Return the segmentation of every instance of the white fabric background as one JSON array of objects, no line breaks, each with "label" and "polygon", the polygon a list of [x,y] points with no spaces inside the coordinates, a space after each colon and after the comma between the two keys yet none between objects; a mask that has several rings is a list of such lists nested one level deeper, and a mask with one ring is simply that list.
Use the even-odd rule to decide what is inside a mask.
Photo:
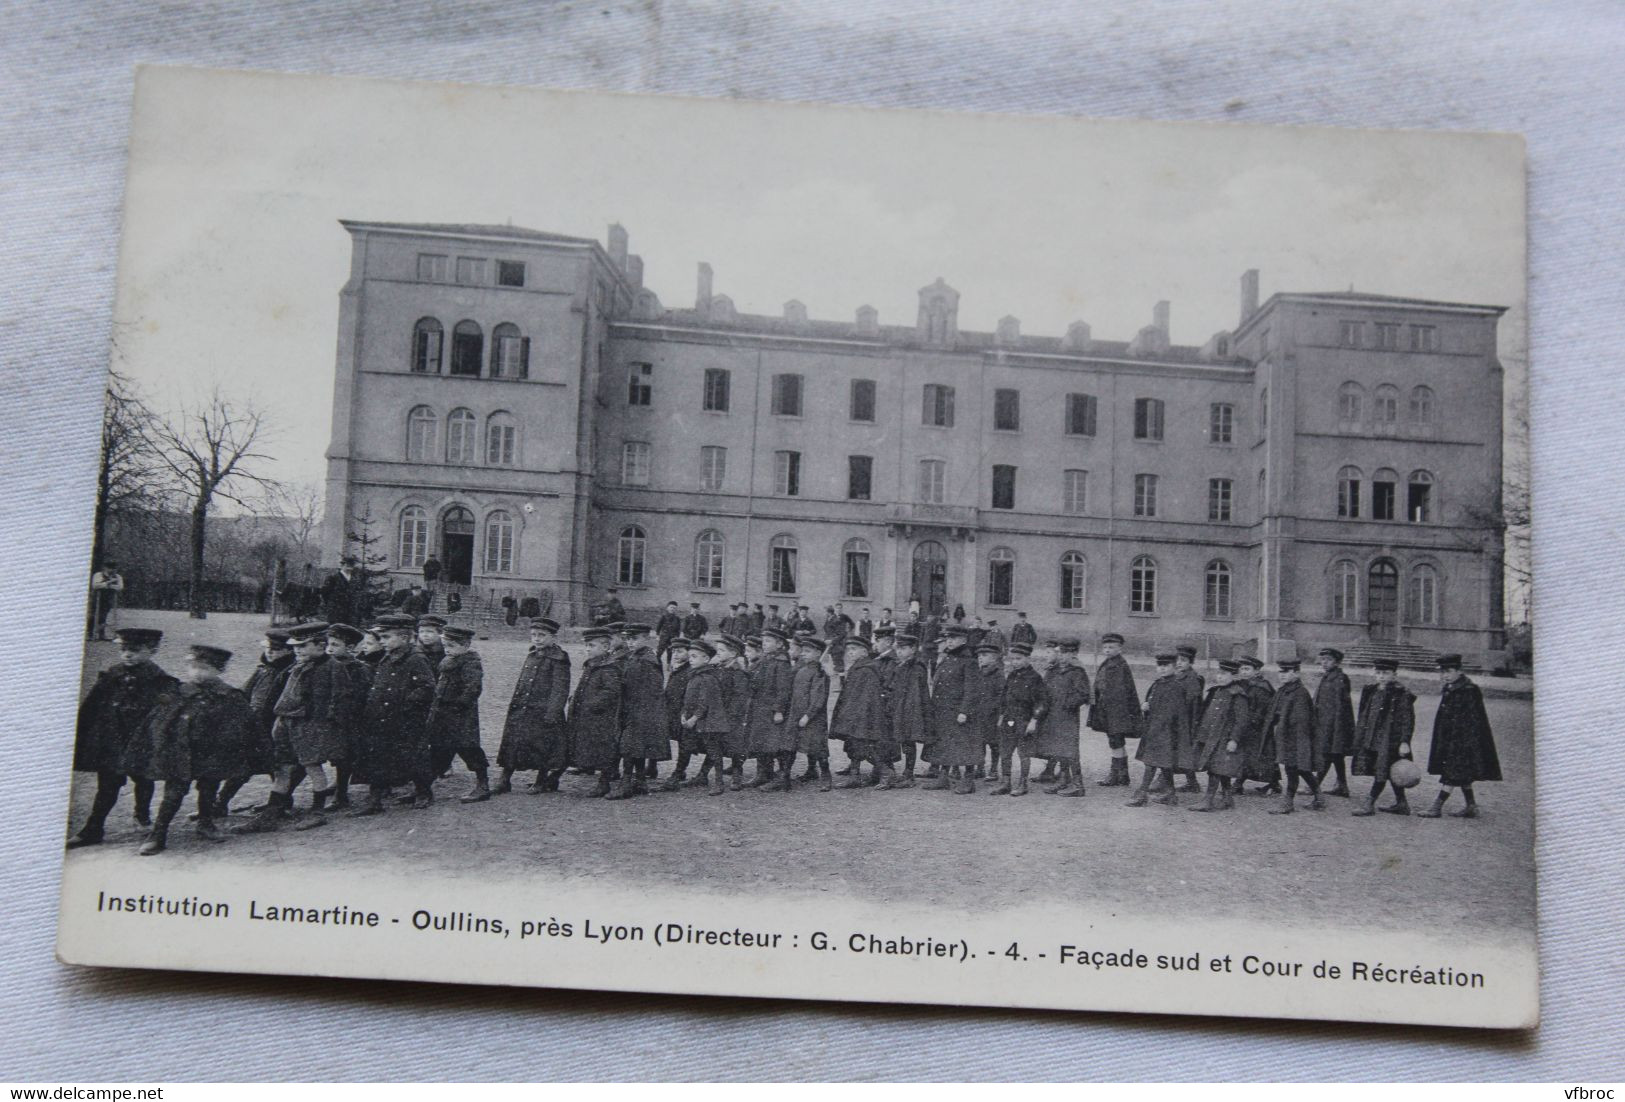
[{"label": "white fabric background", "polygon": [[[1620,1076],[1625,976],[1617,709],[1625,603],[1615,512],[1625,501],[1615,408],[1621,400],[1625,179],[1625,8],[1616,2],[1300,3],[801,4],[593,3],[159,5],[7,1],[3,12],[0,186],[0,531],[5,532],[0,715],[4,717],[0,927],[0,1076],[49,1080],[360,1078],[1354,1078],[1591,1079]],[[1531,183],[1533,407],[1539,568],[1540,863],[1545,1023],[1537,1035],[1225,1020],[859,1006],[65,969],[51,958],[71,722],[77,684],[99,393],[105,371],[132,73],[141,62],[1009,112],[1518,131],[1528,135]],[[1260,900],[1306,885],[1250,883]]]}]

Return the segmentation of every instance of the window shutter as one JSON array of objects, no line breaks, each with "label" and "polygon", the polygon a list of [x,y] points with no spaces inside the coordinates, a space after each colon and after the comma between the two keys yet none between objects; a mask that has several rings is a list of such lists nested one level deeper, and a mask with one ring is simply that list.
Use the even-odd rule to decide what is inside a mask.
[{"label": "window shutter", "polygon": [[531,337],[522,337],[520,341],[520,353],[518,373],[518,378],[527,380],[530,355]]},{"label": "window shutter", "polygon": [[951,386],[944,389],[945,404],[945,427],[953,427],[954,423],[954,390]]}]

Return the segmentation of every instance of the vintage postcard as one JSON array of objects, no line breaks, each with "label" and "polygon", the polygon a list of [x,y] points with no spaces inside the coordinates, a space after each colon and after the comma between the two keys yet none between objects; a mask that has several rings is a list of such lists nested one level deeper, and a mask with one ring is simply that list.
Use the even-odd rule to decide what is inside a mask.
[{"label": "vintage postcard", "polygon": [[148,68],[137,79],[104,438],[85,618],[87,639],[73,754],[58,950],[64,963],[713,994],[1530,1028],[1538,1021],[1528,507],[1524,153],[1517,136],[999,117]]}]

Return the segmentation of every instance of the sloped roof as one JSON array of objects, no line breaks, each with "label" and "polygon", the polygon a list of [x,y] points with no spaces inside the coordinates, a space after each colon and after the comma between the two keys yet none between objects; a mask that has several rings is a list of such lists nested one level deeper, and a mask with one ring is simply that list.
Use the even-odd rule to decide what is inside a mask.
[{"label": "sloped roof", "polygon": [[475,237],[502,237],[546,243],[560,243],[576,245],[599,245],[595,239],[541,231],[519,226],[467,223],[406,223],[351,220],[340,220],[345,227],[457,235]]}]

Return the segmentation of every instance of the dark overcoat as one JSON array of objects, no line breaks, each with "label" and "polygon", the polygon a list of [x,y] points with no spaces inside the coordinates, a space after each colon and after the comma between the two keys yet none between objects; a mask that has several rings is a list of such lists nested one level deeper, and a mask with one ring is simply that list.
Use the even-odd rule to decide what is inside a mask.
[{"label": "dark overcoat", "polygon": [[[999,742],[1001,754],[1007,755],[1017,749],[1028,755],[1035,753],[1049,708],[1049,702],[1043,678],[1030,666],[1022,666],[1010,671],[1005,678],[999,714]],[[1032,735],[1026,732],[1028,722],[1038,720],[1038,727]]]},{"label": "dark overcoat", "polygon": [[660,761],[670,760],[671,752],[665,708],[664,676],[658,659],[649,650],[639,650],[622,660],[621,751],[623,756],[638,757]]},{"label": "dark overcoat", "polygon": [[828,702],[830,686],[829,678],[818,660],[805,660],[795,664],[787,723],[793,727],[796,744],[795,750],[812,758],[828,757]]},{"label": "dark overcoat", "polygon": [[566,710],[570,692],[571,664],[567,653],[554,642],[542,646],[530,648],[518,676],[505,720],[496,762],[501,768],[515,770],[563,770],[570,762]]},{"label": "dark overcoat", "polygon": [[353,656],[332,658],[342,673],[340,717],[346,762],[353,757],[362,720],[373,677],[373,666]]},{"label": "dark overcoat", "polygon": [[419,641],[414,641],[413,645],[426,659],[432,670],[438,671],[439,666],[445,657],[445,649],[443,643],[437,642],[426,646]]},{"label": "dark overcoat", "polygon": [[433,701],[436,677],[422,653],[412,647],[388,653],[377,663],[357,739],[354,769],[357,779],[379,786],[392,786],[427,779],[432,767],[426,720]]},{"label": "dark overcoat", "polygon": [[[980,740],[980,746],[997,749],[999,742],[999,714],[1002,706],[1005,678],[1004,672],[1000,664],[996,663],[985,669],[979,663],[969,682],[972,710],[970,714],[976,738]],[[981,764],[981,750],[977,750],[978,758],[973,764]]]},{"label": "dark overcoat", "polygon": [[[960,648],[941,653],[932,678],[931,700],[936,738],[926,752],[926,760],[942,767],[973,766],[981,762],[984,743],[974,715],[975,679],[978,673],[975,661]],[[965,715],[965,723],[958,722],[961,715]]]},{"label": "dark overcoat", "polygon": [[1245,747],[1247,754],[1247,776],[1261,781],[1276,778],[1275,746],[1265,722],[1270,713],[1276,691],[1273,685],[1260,675],[1243,681],[1248,690],[1251,713],[1251,723],[1248,742]]},{"label": "dark overcoat", "polygon": [[796,749],[797,737],[789,715],[794,678],[794,670],[787,656],[780,651],[764,656],[750,673],[750,701],[748,717],[750,754],[769,755],[792,752]]},{"label": "dark overcoat", "polygon": [[1273,742],[1277,764],[1285,768],[1318,774],[1326,762],[1319,748],[1317,720],[1312,696],[1301,681],[1290,681],[1283,684],[1275,695],[1265,723],[1267,740]]},{"label": "dark overcoat", "polygon": [[1113,655],[1102,660],[1097,670],[1088,720],[1089,729],[1115,737],[1140,737],[1144,717],[1132,672],[1126,659],[1119,655]]},{"label": "dark overcoat", "polygon": [[892,698],[898,660],[893,650],[888,650],[883,653],[877,653],[872,660],[880,680],[885,732],[882,737],[885,742],[889,743],[897,741],[890,731],[893,717],[893,705]]},{"label": "dark overcoat", "polygon": [[1036,645],[1037,637],[1035,628],[1029,623],[1025,621],[1018,621],[1011,629],[1009,637],[1011,644],[1024,643],[1030,646]]},{"label": "dark overcoat", "polygon": [[149,755],[133,775],[155,780],[185,782],[199,779],[221,780],[265,771],[269,766],[269,746],[262,741],[251,716],[246,695],[236,688],[215,679],[207,682],[179,684],[161,695],[147,719]]},{"label": "dark overcoat", "polygon": [[1193,772],[1198,768],[1195,761],[1196,745],[1194,734],[1200,721],[1205,699],[1205,679],[1193,668],[1177,671],[1175,675],[1184,690],[1190,714],[1190,729],[1192,736],[1182,747],[1182,753],[1176,768],[1183,772]]},{"label": "dark overcoat", "polygon": [[1177,675],[1170,673],[1154,680],[1147,691],[1143,731],[1136,758],[1149,768],[1176,769],[1185,755],[1184,747],[1192,737],[1186,692]]},{"label": "dark overcoat", "polygon": [[1501,781],[1502,776],[1495,744],[1480,688],[1463,675],[1444,686],[1433,725],[1427,772],[1439,777],[1443,786],[1469,785],[1482,781]]},{"label": "dark overcoat", "polygon": [[[146,722],[159,698],[179,685],[178,680],[149,660],[129,665],[120,663],[102,671],[79,708],[73,765],[74,770],[119,773],[131,772],[125,766],[126,752],[132,743],[146,742]],[[134,755],[137,764],[145,759],[146,751],[138,746]]]},{"label": "dark overcoat", "polygon": [[900,752],[896,743],[890,740],[886,703],[882,674],[875,659],[863,658],[849,666],[834,708],[830,726],[831,737],[848,740],[848,752],[854,760],[891,763],[897,759]]},{"label": "dark overcoat", "polygon": [[683,631],[683,618],[675,613],[663,613],[657,623],[655,631],[659,650],[663,653],[669,646],[672,640],[678,637]]},{"label": "dark overcoat", "polygon": [[911,743],[931,744],[937,739],[936,726],[929,686],[929,676],[924,659],[917,654],[906,660],[899,660],[894,663],[890,706],[891,710],[893,738],[900,744]]},{"label": "dark overcoat", "polygon": [[693,754],[702,750],[697,734],[684,728],[681,721],[686,687],[695,670],[693,665],[685,662],[679,665],[674,664],[666,680],[663,696],[663,700],[667,737],[669,741],[677,743],[680,750]]},{"label": "dark overcoat", "polygon": [[479,699],[483,689],[483,662],[476,652],[469,650],[460,655],[447,657],[439,667],[436,690],[428,721],[431,749],[436,752],[447,754],[480,748]]},{"label": "dark overcoat", "polygon": [[1080,708],[1089,703],[1091,686],[1086,672],[1079,666],[1069,663],[1053,665],[1044,677],[1050,707],[1041,729],[1036,752],[1038,756],[1053,760],[1060,759],[1076,760],[1080,754]]},{"label": "dark overcoat", "polygon": [[[1214,775],[1234,779],[1245,776],[1247,747],[1250,739],[1250,698],[1245,685],[1239,681],[1225,685],[1217,685],[1207,691],[1195,738],[1195,766]],[[1233,741],[1235,749],[1229,749]]]},{"label": "dark overcoat", "polygon": [[619,659],[611,653],[586,659],[569,705],[570,761],[575,767],[595,771],[614,768],[620,755],[622,681]]},{"label": "dark overcoat", "polygon": [[682,712],[684,718],[693,722],[693,727],[684,737],[695,739],[699,750],[709,755],[721,755],[733,723],[727,700],[730,689],[729,672],[714,664],[706,664],[695,668],[685,684]]},{"label": "dark overcoat", "polygon": [[710,628],[706,617],[697,612],[692,612],[681,620],[681,631],[684,637],[691,639],[701,639]]},{"label": "dark overcoat", "polygon": [[[1355,775],[1370,776],[1387,781],[1389,768],[1395,760],[1413,758],[1410,744],[1414,731],[1414,695],[1398,681],[1390,685],[1374,682],[1362,689],[1357,719],[1354,746],[1350,767]],[[1403,744],[1407,751],[1401,755],[1399,748]]]},{"label": "dark overcoat", "polygon": [[1339,667],[1335,666],[1321,677],[1315,691],[1314,700],[1319,750],[1323,757],[1340,757],[1348,755],[1353,749],[1355,725],[1349,676]]},{"label": "dark overcoat", "polygon": [[751,672],[746,666],[744,658],[740,658],[722,669],[725,702],[730,723],[723,740],[723,752],[731,757],[747,757],[752,753],[750,741],[749,716],[752,696]]},{"label": "dark overcoat", "polygon": [[253,672],[243,686],[243,690],[248,699],[252,716],[268,743],[275,717],[273,709],[286,683],[288,675],[297,660],[293,653],[287,653],[270,662],[262,655]]},{"label": "dark overcoat", "polygon": [[350,745],[344,725],[344,711],[349,680],[340,666],[324,654],[295,662],[273,708],[272,740],[279,764],[292,765],[344,760],[349,755]]}]

